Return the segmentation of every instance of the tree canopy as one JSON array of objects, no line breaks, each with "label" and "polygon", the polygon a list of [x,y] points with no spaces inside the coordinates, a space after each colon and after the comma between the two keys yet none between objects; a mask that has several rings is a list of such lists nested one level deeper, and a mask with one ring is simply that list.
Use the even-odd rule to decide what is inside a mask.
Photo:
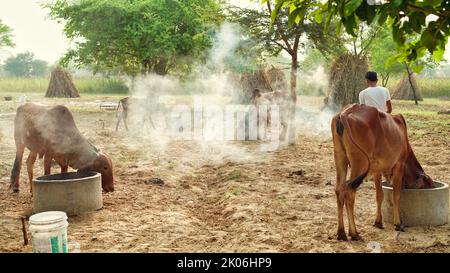
[{"label": "tree canopy", "polygon": [[195,60],[204,57],[205,50],[211,46],[212,27],[221,21],[220,6],[216,0],[85,0],[76,1],[58,0],[45,5],[50,11],[50,17],[66,24],[64,29],[66,36],[75,42],[75,47],[68,52],[62,60],[62,64],[66,65],[71,61],[78,65],[90,65],[96,71],[101,70],[105,71],[118,70],[129,75],[145,74],[151,72],[164,75],[173,70],[185,68]]},{"label": "tree canopy", "polygon": [[[360,23],[365,22],[370,25],[376,22],[381,26],[390,25],[392,28],[392,37],[400,49],[400,53],[395,56],[396,61],[412,64],[418,59],[424,58],[427,51],[431,54],[436,61],[440,61],[443,56],[450,31],[449,20],[450,22],[450,1],[442,0],[432,0],[428,1],[412,0],[388,0],[384,1],[378,0],[329,0],[325,1],[307,0],[276,0],[277,5],[272,15],[274,19],[283,8],[289,8],[290,12],[290,23],[301,21],[305,16],[305,10],[313,6],[316,10],[310,15],[318,22],[325,21],[325,28],[327,28],[332,20],[336,15],[340,17],[341,25],[345,26],[345,31],[353,36],[357,36],[357,30]],[[417,71],[421,70],[422,65],[414,65]],[[268,0],[262,0],[263,3]]]},{"label": "tree canopy", "polygon": [[2,23],[1,19],[0,21],[0,47],[6,46],[9,47],[13,47],[14,45],[14,44],[12,40],[12,29],[6,25]]},{"label": "tree canopy", "polygon": [[30,52],[27,52],[16,55],[18,56],[8,58],[5,62],[4,66],[4,70],[9,74],[16,77],[24,77],[41,76],[45,76],[48,72],[48,63],[42,60],[38,60],[34,58],[34,54]]}]

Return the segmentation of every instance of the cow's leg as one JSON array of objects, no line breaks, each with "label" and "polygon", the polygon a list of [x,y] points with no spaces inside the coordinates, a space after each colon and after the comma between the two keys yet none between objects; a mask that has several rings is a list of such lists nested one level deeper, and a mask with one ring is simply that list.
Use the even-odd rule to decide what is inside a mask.
[{"label": "cow's leg", "polygon": [[344,204],[346,179],[348,166],[348,162],[344,153],[343,155],[335,156],[336,170],[337,175],[336,178],[336,182],[335,191],[337,199],[338,217],[338,222],[337,239],[346,241],[347,237],[345,231],[343,216],[343,212]]},{"label": "cow's leg", "polygon": [[156,128],[153,121],[151,114],[150,112],[148,117],[149,119],[149,121],[153,129],[155,130]]},{"label": "cow's leg", "polygon": [[379,228],[382,229],[383,227],[381,209],[381,207],[383,199],[382,182],[382,178],[381,174],[376,174],[374,177],[376,192],[377,210],[375,224],[374,222],[374,226]]},{"label": "cow's leg", "polygon": [[402,188],[402,181],[403,165],[401,164],[397,164],[394,168],[393,181],[393,207],[394,221],[395,230],[400,231],[404,231],[404,230],[401,219],[400,198],[400,196]]},{"label": "cow's leg", "polygon": [[338,216],[338,222],[337,239],[347,241],[347,236],[345,230],[343,216],[343,211],[345,200],[345,194],[346,180],[348,168],[348,159],[344,148],[342,142],[342,138],[336,134],[335,130],[336,126],[336,119],[333,119],[332,125],[333,137],[334,157],[335,161],[336,173],[336,180],[335,191],[337,200]]},{"label": "cow's leg", "polygon": [[116,124],[116,128],[115,130],[117,133],[120,123],[120,122],[122,118],[122,113],[118,118],[118,120]]},{"label": "cow's leg", "polygon": [[48,154],[45,154],[44,159],[44,173],[45,175],[49,175],[51,174],[51,170],[52,156]]},{"label": "cow's leg", "polygon": [[[356,227],[354,213],[354,207],[356,192],[357,188],[352,188],[349,183],[346,183],[345,190],[345,204],[348,218],[349,226],[349,234],[353,240],[360,240],[361,238],[358,233]],[[353,181],[359,176],[367,170],[367,160],[363,159],[365,158],[354,154],[350,161],[351,169],[350,180],[348,181]]]},{"label": "cow's leg", "polygon": [[16,144],[16,155],[12,171],[10,180],[11,184],[10,186],[12,187],[14,192],[19,192],[19,181],[20,173],[22,165],[23,154],[25,149],[25,145],[21,144]]},{"label": "cow's leg", "polygon": [[27,167],[27,171],[29,179],[30,185],[30,193],[32,193],[32,186],[33,174],[33,170],[34,164],[37,158],[37,153],[31,151],[26,161]]},{"label": "cow's leg", "polygon": [[124,125],[126,129],[126,131],[129,131],[127,124],[127,120],[128,112],[127,110],[124,110],[122,117],[124,122]]},{"label": "cow's leg", "polygon": [[66,165],[62,165],[60,166],[61,168],[61,173],[67,173],[68,171],[68,166]]},{"label": "cow's leg", "polygon": [[361,238],[357,231],[355,222],[354,211],[354,206],[356,193],[356,189],[352,189],[348,187],[345,187],[345,204],[348,218],[349,226],[349,236],[350,236],[352,240],[360,240]]}]

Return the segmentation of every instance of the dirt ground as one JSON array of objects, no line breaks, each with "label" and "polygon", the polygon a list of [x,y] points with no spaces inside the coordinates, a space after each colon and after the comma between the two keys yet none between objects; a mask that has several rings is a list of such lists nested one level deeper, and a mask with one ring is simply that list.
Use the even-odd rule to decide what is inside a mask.
[{"label": "dirt ground", "polygon": [[[406,232],[397,233],[391,224],[385,222],[385,229],[381,230],[372,226],[375,216],[375,189],[372,181],[365,181],[357,193],[355,209],[357,226],[363,241],[338,242],[336,238],[337,220],[336,198],[334,193],[335,175],[331,138],[326,135],[316,136],[312,130],[300,127],[296,145],[271,152],[261,152],[257,142],[218,143],[214,145],[175,141],[161,144],[161,140],[144,137],[139,133],[114,132],[115,113],[102,110],[94,103],[85,99],[67,100],[45,100],[37,97],[31,99],[49,104],[64,103],[73,111],[79,129],[98,147],[109,154],[113,159],[116,184],[114,193],[103,195],[103,208],[95,212],[69,218],[68,236],[69,242],[78,242],[82,252],[370,252],[370,242],[380,243],[382,252],[450,252],[450,226],[406,228]],[[426,172],[437,181],[450,182],[450,115],[436,115],[439,110],[450,109],[450,101],[429,100],[417,107],[409,102],[394,102],[395,111],[406,115],[411,143]],[[31,246],[23,246],[20,215],[31,213],[32,203],[25,165],[21,174],[21,192],[17,195],[8,190],[10,173],[14,159],[13,120],[17,103],[1,101],[0,110],[0,252],[32,252]],[[302,97],[298,99],[305,109],[319,108],[320,98]],[[159,178],[166,182],[164,186],[145,184],[150,178]],[[43,160],[35,164],[35,177],[43,174]],[[116,101],[117,98],[100,98],[96,100]],[[297,170],[303,173],[290,175]]]}]

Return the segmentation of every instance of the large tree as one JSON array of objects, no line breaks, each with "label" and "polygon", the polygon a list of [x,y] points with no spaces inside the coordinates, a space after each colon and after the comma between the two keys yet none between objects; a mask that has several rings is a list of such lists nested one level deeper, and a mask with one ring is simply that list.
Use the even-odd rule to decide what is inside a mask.
[{"label": "large tree", "polygon": [[[277,5],[273,13],[275,19],[282,9],[288,7],[290,11],[290,22],[301,20],[306,16],[301,11],[307,7],[314,7],[313,16],[317,22],[325,21],[327,27],[335,16],[339,16],[341,24],[345,27],[345,31],[353,36],[357,35],[356,31],[361,22],[365,22],[370,25],[377,21],[380,26],[390,25],[392,28],[392,37],[400,49],[400,53],[394,58],[399,62],[406,62],[413,66],[415,60],[425,58],[427,50],[436,61],[440,61],[444,54],[445,48],[450,32],[449,19],[450,21],[450,1],[444,0],[423,1],[421,0],[388,0],[384,1],[378,0],[329,0],[325,1],[305,0],[276,0]],[[419,65],[414,65],[415,71],[420,71],[423,66]],[[262,0],[263,4],[269,0]]]},{"label": "large tree", "polygon": [[216,0],[82,0],[78,1],[58,0],[45,6],[50,9],[51,18],[65,23],[64,31],[67,37],[75,41],[75,47],[68,52],[62,60],[62,64],[66,64],[72,61],[78,65],[90,65],[96,71],[121,71],[129,75],[146,74],[151,72],[164,75],[174,70],[187,67],[195,60],[202,57],[206,49],[211,46],[211,26],[221,21],[220,6]]},{"label": "large tree", "polygon": [[9,74],[16,77],[24,77],[41,76],[45,76],[48,71],[48,65],[46,61],[40,60],[34,58],[34,54],[30,52],[24,52],[26,53],[21,53],[16,56],[8,58],[5,62],[4,66],[4,70]]}]

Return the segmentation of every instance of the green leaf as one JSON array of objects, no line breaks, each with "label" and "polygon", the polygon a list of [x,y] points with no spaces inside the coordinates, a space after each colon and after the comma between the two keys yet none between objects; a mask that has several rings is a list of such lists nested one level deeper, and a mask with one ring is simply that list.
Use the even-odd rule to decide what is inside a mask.
[{"label": "green leaf", "polygon": [[418,33],[420,33],[422,29],[422,25],[423,27],[426,23],[426,16],[424,13],[420,12],[413,12],[408,16],[409,20],[409,24],[414,31]]},{"label": "green leaf", "polygon": [[420,40],[420,42],[426,46],[430,53],[434,53],[433,52],[437,44],[435,39],[436,39],[433,33],[432,29],[428,28],[422,33]]},{"label": "green leaf", "polygon": [[318,10],[314,12],[314,20],[317,22],[315,23],[321,24],[323,20],[323,13],[319,10]]},{"label": "green leaf", "polygon": [[345,4],[344,13],[346,17],[348,17],[354,13],[358,7],[362,4],[363,0],[350,0],[349,2]]},{"label": "green leaf", "polygon": [[282,1],[278,2],[277,3],[274,10],[272,12],[271,16],[272,22],[276,22],[275,21],[280,11],[284,4],[284,2]]},{"label": "green leaf", "polygon": [[382,26],[385,24],[388,17],[388,13],[387,12],[383,12],[379,14],[378,23],[381,27]]},{"label": "green leaf", "polygon": [[343,19],[342,21],[345,27],[346,31],[346,32],[355,37],[357,36],[355,32],[353,31],[356,29],[357,25],[356,20],[356,16],[354,15]]},{"label": "green leaf", "polygon": [[401,46],[405,43],[405,39],[404,34],[402,29],[397,26],[399,25],[394,25],[392,29],[393,34],[393,38],[396,43]]},{"label": "green leaf", "polygon": [[444,57],[445,49],[438,47],[440,48],[438,48],[434,51],[433,52],[433,57],[437,62],[441,62],[443,55]]},{"label": "green leaf", "polygon": [[403,0],[395,0],[391,2],[390,7],[393,9],[395,9],[399,7],[403,4]]},{"label": "green leaf", "polygon": [[415,74],[420,74],[424,68],[424,65],[422,64],[417,64],[413,63],[411,64],[410,65],[410,66],[413,72],[417,73]]},{"label": "green leaf", "polygon": [[298,24],[304,17],[306,13],[308,7],[304,6],[303,7],[295,9],[294,11],[289,14],[288,19],[288,25],[291,26],[293,26],[295,22],[296,23]]}]

